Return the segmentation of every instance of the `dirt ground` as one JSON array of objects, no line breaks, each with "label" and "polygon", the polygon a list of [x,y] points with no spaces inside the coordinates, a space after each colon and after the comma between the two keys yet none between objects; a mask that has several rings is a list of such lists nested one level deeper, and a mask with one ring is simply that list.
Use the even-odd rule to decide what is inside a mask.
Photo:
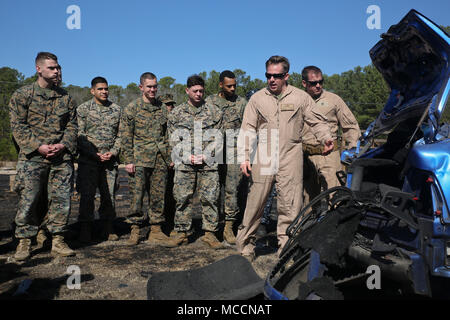
[{"label": "dirt ground", "polygon": [[[34,250],[29,261],[22,263],[15,262],[13,258],[17,242],[13,235],[13,223],[17,205],[17,195],[9,190],[9,175],[0,175],[0,299],[98,300],[147,300],[146,286],[149,278],[155,272],[186,270],[205,266],[233,254],[237,254],[235,247],[224,243],[224,249],[213,250],[196,240],[201,236],[200,217],[194,217],[195,232],[191,243],[177,248],[165,248],[148,245],[145,241],[149,228],[148,224],[141,231],[141,244],[131,247],[125,244],[129,236],[129,227],[123,220],[129,208],[129,200],[125,172],[121,171],[121,187],[118,194],[117,205],[117,218],[115,222],[116,231],[120,237],[119,241],[95,242],[91,245],[83,246],[76,242],[78,208],[77,197],[73,196],[67,242],[77,253],[76,257],[55,258],[50,255],[50,247],[48,246],[40,250]],[[263,280],[276,261],[275,235],[273,231],[269,236],[258,240],[257,245],[258,258],[253,262],[253,268]],[[81,274],[81,289],[69,289],[66,282],[72,283],[68,269],[71,266],[78,266]],[[167,234],[171,230],[169,225],[165,230]],[[95,201],[98,209],[98,200]]]}]

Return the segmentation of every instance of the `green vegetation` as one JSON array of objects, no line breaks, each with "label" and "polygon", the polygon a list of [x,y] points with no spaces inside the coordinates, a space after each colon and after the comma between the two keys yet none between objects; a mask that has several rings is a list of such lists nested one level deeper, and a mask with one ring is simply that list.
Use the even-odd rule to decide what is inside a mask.
[{"label": "green vegetation", "polygon": [[[344,100],[355,115],[361,128],[365,129],[368,125],[379,113],[387,100],[390,90],[383,78],[373,65],[363,67],[357,66],[352,70],[329,76],[324,73],[324,88],[339,95]],[[8,105],[10,98],[14,91],[24,85],[31,83],[37,79],[37,75],[27,78],[17,70],[4,66],[0,71],[0,161],[17,159],[16,149],[13,144],[10,130]],[[110,84],[110,99],[123,107],[140,95],[138,84],[132,82],[124,88],[117,85]],[[159,79],[159,95],[171,93],[178,104],[187,100],[184,84],[176,83],[176,79],[168,76]],[[240,69],[234,69],[238,85],[237,94],[244,97],[248,91],[255,89],[260,89],[266,86],[266,81],[258,79],[253,79]],[[204,71],[199,73],[205,80],[205,86],[206,96],[219,92],[219,72],[213,70],[209,72]],[[70,85],[64,87],[74,99],[78,105],[91,98],[90,88]],[[301,74],[294,72],[290,75],[289,84],[302,89]],[[450,110],[448,106],[442,120],[448,123],[450,120]],[[450,34],[450,26],[442,28]]]}]

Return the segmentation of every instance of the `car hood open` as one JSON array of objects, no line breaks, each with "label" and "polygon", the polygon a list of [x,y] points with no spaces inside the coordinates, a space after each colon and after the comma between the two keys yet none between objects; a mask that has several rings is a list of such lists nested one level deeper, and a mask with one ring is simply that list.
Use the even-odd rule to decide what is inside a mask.
[{"label": "car hood open", "polygon": [[375,136],[388,131],[404,120],[421,116],[429,106],[432,114],[438,122],[444,110],[450,87],[449,82],[450,66],[449,68],[450,46],[449,36],[436,24],[415,10],[411,10],[399,23],[390,27],[387,33],[381,35],[382,39],[370,50],[370,56],[374,65],[381,73],[391,89],[391,93],[382,111],[375,121],[370,135]]}]

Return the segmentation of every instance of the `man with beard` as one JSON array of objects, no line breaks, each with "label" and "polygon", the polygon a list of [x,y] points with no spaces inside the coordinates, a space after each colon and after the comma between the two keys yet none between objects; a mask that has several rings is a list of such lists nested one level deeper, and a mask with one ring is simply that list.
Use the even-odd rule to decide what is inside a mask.
[{"label": "man with beard", "polygon": [[323,191],[333,187],[340,186],[336,172],[342,170],[340,159],[340,151],[338,145],[338,131],[340,127],[342,131],[342,149],[348,149],[356,146],[360,133],[358,122],[346,104],[338,95],[323,89],[323,77],[322,72],[317,66],[307,66],[302,71],[302,83],[308,93],[314,100],[313,110],[318,113],[327,118],[327,122],[329,126],[334,143],[334,149],[329,154],[323,155],[323,148],[320,143],[314,135],[308,123],[304,126],[302,135],[303,139],[303,149],[305,157],[305,165],[312,169],[309,174],[305,177],[304,186],[304,205],[308,203]]},{"label": "man with beard", "polygon": [[247,103],[246,99],[236,95],[236,75],[227,69],[220,74],[219,79],[220,92],[206,98],[205,101],[215,105],[222,110],[223,116],[222,123],[224,135],[224,160],[223,164],[219,164],[219,170],[220,180],[225,192],[224,205],[225,224],[223,234],[224,240],[231,244],[236,244],[233,228],[233,224],[237,219],[239,211],[238,197],[241,192],[239,188],[242,188],[241,181],[242,176],[239,170],[239,166],[236,162],[235,154],[237,149],[236,138],[241,125],[244,110]]},{"label": "man with beard", "polygon": [[[27,260],[30,256],[31,239],[37,235],[39,227],[47,229],[52,235],[52,245],[51,254],[59,256],[71,256],[76,253],[68,247],[64,240],[71,207],[71,193],[73,185],[73,158],[76,152],[77,127],[75,102],[66,91],[59,87],[62,79],[61,68],[55,55],[48,52],[39,52],[35,60],[38,77],[36,82],[16,90],[9,103],[11,130],[15,140],[20,148],[17,173],[20,186],[18,190],[19,198],[18,208],[15,220],[16,225],[15,236],[20,240],[14,257],[17,261]],[[48,210],[43,221],[38,215],[39,201],[46,201]]]}]

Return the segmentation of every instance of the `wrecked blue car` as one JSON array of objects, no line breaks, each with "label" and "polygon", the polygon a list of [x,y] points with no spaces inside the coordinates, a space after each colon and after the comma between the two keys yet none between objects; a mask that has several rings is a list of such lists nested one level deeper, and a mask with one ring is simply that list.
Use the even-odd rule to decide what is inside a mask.
[{"label": "wrecked blue car", "polygon": [[[346,168],[346,172],[341,172],[342,186],[329,189],[311,201],[300,213],[288,229],[289,240],[281,254],[278,262],[267,276],[264,289],[265,297],[269,299],[342,299],[368,297],[380,288],[395,295],[416,295],[442,298],[449,295],[450,263],[450,144],[449,125],[441,122],[450,89],[449,78],[450,38],[440,27],[415,10],[411,10],[398,24],[391,26],[381,39],[370,51],[372,62],[381,73],[391,88],[391,93],[381,113],[360,138],[357,148],[343,152],[341,159]],[[380,146],[375,146],[374,141],[381,138],[387,141]]]}]

